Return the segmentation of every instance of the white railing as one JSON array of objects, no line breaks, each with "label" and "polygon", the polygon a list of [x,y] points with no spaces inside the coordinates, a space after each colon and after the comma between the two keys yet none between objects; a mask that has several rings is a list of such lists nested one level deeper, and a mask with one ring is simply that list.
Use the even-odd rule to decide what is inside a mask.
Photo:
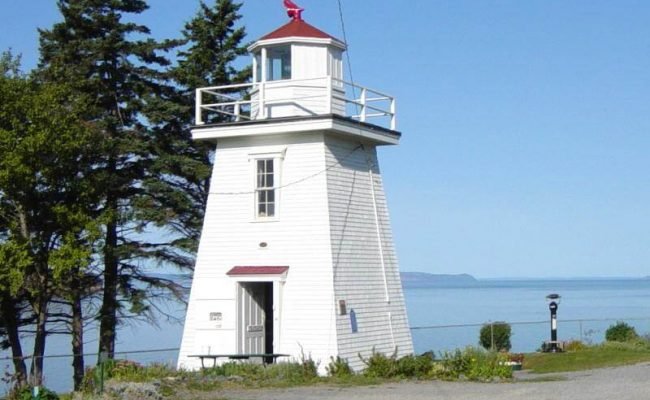
[{"label": "white railing", "polygon": [[[283,80],[200,88],[196,90],[196,98],[195,119],[196,125],[273,118],[269,111],[274,107],[294,106],[297,111],[294,115],[314,115],[337,114],[362,122],[367,122],[396,131],[396,111],[395,98],[375,90],[333,78],[318,78]],[[286,89],[296,90],[287,96]]]}]

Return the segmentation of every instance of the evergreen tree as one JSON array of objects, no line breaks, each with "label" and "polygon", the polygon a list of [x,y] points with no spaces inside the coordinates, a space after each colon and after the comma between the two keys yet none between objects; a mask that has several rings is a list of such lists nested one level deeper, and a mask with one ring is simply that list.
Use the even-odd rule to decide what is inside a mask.
[{"label": "evergreen tree", "polygon": [[[250,67],[239,70],[233,64],[239,57],[247,54],[246,44],[242,42],[246,35],[244,27],[235,27],[241,16],[238,12],[242,5],[231,0],[216,0],[215,4],[211,9],[202,1],[196,16],[186,24],[183,33],[183,42],[187,45],[187,49],[180,51],[178,66],[174,71],[174,77],[188,91],[201,87],[227,85],[247,82],[250,78],[251,71]],[[193,116],[193,112],[188,115]]]},{"label": "evergreen tree", "polygon": [[39,76],[42,80],[57,82],[70,82],[78,93],[93,101],[88,102],[85,118],[100,130],[102,136],[97,145],[101,152],[95,163],[92,185],[101,191],[101,200],[98,204],[103,235],[101,253],[103,288],[101,304],[98,317],[100,325],[99,350],[110,358],[114,357],[116,329],[120,316],[148,313],[149,302],[155,299],[150,290],[175,289],[175,283],[150,277],[141,269],[147,262],[160,257],[162,244],[148,242],[144,239],[154,223],[149,212],[139,208],[149,196],[143,183],[151,178],[151,165],[155,158],[152,133],[148,128],[144,115],[168,90],[161,68],[169,63],[159,52],[167,49],[173,43],[159,43],[148,37],[149,29],[145,26],[123,20],[126,14],[137,15],[149,8],[144,0],[58,0],[58,6],[64,20],[54,25],[51,30],[41,30],[41,55]]},{"label": "evergreen tree", "polygon": [[209,189],[213,150],[213,144],[193,141],[190,132],[194,116],[194,89],[201,87],[236,84],[248,81],[251,75],[250,66],[239,70],[234,65],[238,58],[246,53],[246,46],[242,43],[246,35],[244,27],[238,27],[240,4],[229,0],[218,0],[211,6],[200,2],[198,11],[192,20],[185,24],[178,53],[178,64],[168,71],[176,84],[175,91],[167,100],[167,107],[156,107],[157,111],[167,111],[158,117],[156,128],[156,146],[158,157],[153,167],[155,177],[147,182],[152,197],[148,199],[150,210],[165,210],[166,219],[158,222],[175,233],[176,260],[185,266],[193,267],[195,254],[201,230]]},{"label": "evergreen tree", "polygon": [[[125,14],[138,15],[148,8],[142,0],[59,0],[58,5],[64,20],[41,32],[41,60],[37,77],[45,82],[69,82],[79,95],[88,99],[83,118],[101,133],[94,146],[100,152],[86,181],[98,192],[96,211],[102,234],[101,247],[97,259],[101,260],[102,299],[98,317],[100,324],[99,351],[114,357],[116,328],[121,317],[148,314],[154,301],[172,296],[182,297],[178,283],[148,274],[141,266],[153,264],[192,267],[207,197],[211,164],[211,150],[209,146],[192,142],[189,131],[193,114],[193,90],[197,86],[244,82],[250,75],[250,69],[236,70],[231,63],[246,50],[241,44],[245,29],[235,27],[241,5],[227,0],[220,0],[211,8],[202,3],[196,17],[186,26],[179,66],[173,67],[158,53],[180,44],[173,41],[159,43],[147,37],[150,31],[144,26],[122,20]],[[94,284],[94,276],[84,271],[72,275],[81,288]],[[79,299],[89,293],[81,290],[65,298],[74,309],[79,309]],[[161,229],[171,231],[173,235],[163,235]],[[176,82],[173,86],[168,84],[170,77]]]}]

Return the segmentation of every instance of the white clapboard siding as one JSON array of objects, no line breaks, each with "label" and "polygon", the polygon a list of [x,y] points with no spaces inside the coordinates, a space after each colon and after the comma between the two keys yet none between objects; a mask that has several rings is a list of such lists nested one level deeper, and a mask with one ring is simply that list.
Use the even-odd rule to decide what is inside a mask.
[{"label": "white clapboard siding", "polygon": [[[225,274],[234,266],[289,266],[287,278],[282,288],[281,304],[275,306],[280,313],[278,323],[282,330],[274,345],[274,352],[291,354],[293,358],[312,357],[323,369],[330,357],[341,356],[356,370],[364,368],[358,354],[368,357],[372,350],[389,354],[406,355],[413,351],[381,177],[379,172],[375,147],[320,133],[220,140],[217,147],[211,190],[199,249],[178,366],[197,369],[199,362],[186,356],[199,353],[236,353],[236,279]],[[252,154],[283,152],[277,221],[259,222],[254,219]],[[348,315],[337,315],[338,300],[346,300]],[[356,313],[358,332],[352,333],[349,313],[352,309]],[[223,319],[217,324],[209,319],[209,313],[223,312]],[[268,247],[260,248],[259,242],[266,242]],[[379,245],[377,223],[381,240]]]},{"label": "white clapboard siding", "polygon": [[[332,252],[334,275],[335,301],[346,300],[348,315],[337,315],[338,355],[346,359],[355,370],[365,367],[357,354],[368,357],[373,350],[387,354],[407,355],[413,352],[397,262],[394,249],[383,187],[379,171],[375,147],[367,144],[361,147],[356,143],[328,136],[326,140],[327,164],[336,166],[328,170],[328,193],[332,239]],[[353,309],[356,314],[358,332],[352,332],[350,313]],[[380,227],[381,249],[384,260],[384,267],[382,267],[377,229],[377,221]],[[376,218],[372,202],[376,202],[377,214]],[[374,201],[371,180],[371,170],[374,187]]]},{"label": "white clapboard siding", "polygon": [[[211,189],[199,248],[178,365],[187,368],[198,368],[198,361],[186,357],[191,354],[211,352],[228,354],[236,352],[236,333],[231,323],[236,316],[235,288],[237,280],[225,275],[233,266],[289,266],[286,283],[283,287],[280,322],[282,333],[274,345],[275,353],[288,353],[298,359],[303,353],[325,364],[331,355],[336,353],[336,340],[327,195],[324,150],[322,134],[267,137],[266,138],[221,140],[217,146]],[[258,222],[254,221],[253,180],[250,154],[284,151],[279,185],[287,185],[279,190],[279,218],[272,222]],[[206,320],[211,309],[224,313],[222,328],[212,328]],[[267,242],[267,248],[259,248],[259,242]]]}]

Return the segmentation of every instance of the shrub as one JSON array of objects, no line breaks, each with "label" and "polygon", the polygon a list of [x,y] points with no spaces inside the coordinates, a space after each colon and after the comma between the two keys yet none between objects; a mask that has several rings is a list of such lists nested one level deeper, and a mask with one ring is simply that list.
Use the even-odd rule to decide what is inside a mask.
[{"label": "shrub", "polygon": [[313,379],[318,377],[318,365],[310,356],[307,358],[303,358],[300,363],[301,367],[301,374],[303,378],[308,380]]},{"label": "shrub", "polygon": [[[103,369],[103,380],[107,381],[111,379],[124,382],[147,382],[156,379],[177,375],[178,371],[166,364],[162,363],[155,363],[145,366],[133,361],[109,359],[104,362]],[[94,366],[86,368],[82,384],[82,391],[87,393],[95,391],[99,388],[102,377],[102,368],[98,366]]]},{"label": "shrub", "polygon": [[[29,386],[25,386],[20,388],[13,392],[8,395],[7,399],[16,400],[33,400],[32,392],[33,388]],[[46,388],[41,386],[39,389],[39,395],[38,399],[45,400],[59,400],[59,396],[54,392]]]},{"label": "shrub", "polygon": [[458,350],[441,354],[442,369],[436,371],[437,377],[444,379],[465,379],[475,381],[488,381],[497,378],[512,378],[512,369],[507,363],[507,357],[504,353],[486,352],[477,348],[469,347],[463,350]]},{"label": "shrub", "polygon": [[426,378],[430,376],[434,367],[434,358],[428,354],[418,356],[412,355],[405,356],[397,360],[397,364],[396,375],[405,378]]},{"label": "shrub", "polygon": [[330,362],[326,368],[327,372],[330,377],[343,378],[352,376],[354,373],[348,363],[346,359],[343,359],[337,355],[336,359],[330,356]]},{"label": "shrub", "polygon": [[615,324],[611,326],[606,330],[605,337],[607,341],[622,342],[627,342],[632,341],[638,338],[638,335],[633,327],[624,322],[620,321]]},{"label": "shrub", "polygon": [[373,348],[369,358],[365,359],[359,354],[360,360],[367,366],[363,372],[363,376],[378,378],[390,378],[396,376],[397,372],[397,365],[396,360],[397,348],[395,351],[390,357],[378,352]]},{"label": "shrub", "polygon": [[287,362],[283,362],[269,365],[261,370],[259,375],[249,377],[248,383],[263,384],[274,386],[288,386],[308,384],[314,382],[318,377],[315,363],[312,361],[307,363]]},{"label": "shrub", "polygon": [[436,365],[433,353],[426,353],[420,356],[412,355],[405,356],[397,359],[397,349],[390,357],[378,352],[373,349],[370,357],[365,359],[359,355],[366,368],[363,372],[364,377],[377,378],[427,378],[432,376]]},{"label": "shrub", "polygon": [[571,352],[581,351],[585,350],[589,347],[581,341],[579,340],[572,340],[570,341],[565,343],[564,348],[563,346],[564,351]]},{"label": "shrub", "polygon": [[479,341],[482,347],[483,347],[487,350],[500,351],[509,351],[511,347],[511,343],[510,339],[512,334],[510,324],[503,322],[495,322],[493,323],[486,324],[481,328]]}]

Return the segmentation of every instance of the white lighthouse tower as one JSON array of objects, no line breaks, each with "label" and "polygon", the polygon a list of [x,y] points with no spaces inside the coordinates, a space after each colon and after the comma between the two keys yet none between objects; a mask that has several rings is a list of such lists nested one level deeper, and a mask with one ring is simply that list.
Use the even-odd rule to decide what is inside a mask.
[{"label": "white lighthouse tower", "polygon": [[364,367],[357,354],[367,356],[373,351],[402,355],[411,354],[413,350],[384,191],[375,147],[398,144],[400,133],[396,131],[394,99],[388,95],[343,81],[342,55],[346,44],[310,25],[294,10],[291,22],[262,37],[248,48],[253,57],[253,82],[249,84],[197,89],[195,140],[214,142],[216,149],[211,187],[193,280],[178,363],[179,367],[193,369],[202,365],[197,355],[243,355],[286,354],[298,360],[303,355],[320,362],[321,370],[333,356],[346,359],[356,371]]}]

